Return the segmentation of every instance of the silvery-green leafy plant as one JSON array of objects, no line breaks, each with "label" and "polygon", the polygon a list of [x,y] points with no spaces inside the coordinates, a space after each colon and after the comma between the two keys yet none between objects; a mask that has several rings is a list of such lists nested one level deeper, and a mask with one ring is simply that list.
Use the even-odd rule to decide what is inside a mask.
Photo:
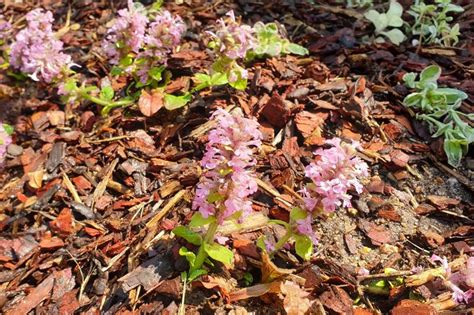
[{"label": "silvery-green leafy plant", "polygon": [[277,23],[269,23],[265,24],[261,22],[257,22],[253,27],[257,41],[256,46],[247,52],[247,60],[255,58],[260,58],[268,56],[273,57],[289,54],[293,54],[302,56],[308,54],[308,50],[298,44],[292,43],[281,35]]},{"label": "silvery-green leafy plant", "polygon": [[412,34],[419,37],[419,42],[423,44],[439,44],[445,46],[451,46],[457,44],[459,35],[460,35],[459,24],[451,26],[450,23],[453,19],[453,17],[447,14],[460,13],[465,10],[461,7],[451,3],[451,0],[435,0],[435,4],[425,4],[424,1],[417,0],[410,8],[408,12],[411,15],[415,18],[414,24],[410,27]]},{"label": "silvery-green leafy plant", "polygon": [[371,7],[373,4],[373,0],[346,0],[346,6],[349,8],[358,8]]},{"label": "silvery-green leafy plant", "polygon": [[425,121],[428,125],[433,137],[444,136],[444,150],[447,156],[449,164],[455,167],[459,166],[461,159],[468,151],[469,146],[474,140],[474,129],[465,120],[474,120],[474,114],[466,114],[457,110],[461,105],[462,101],[467,98],[467,94],[457,89],[449,88],[439,88],[437,82],[441,74],[441,68],[435,64],[424,69],[420,74],[417,81],[417,73],[408,73],[404,75],[403,80],[408,87],[415,89],[415,91],[405,97],[403,104],[408,107],[418,110],[416,118]]},{"label": "silvery-green leafy plant", "polygon": [[[381,35],[387,37],[393,44],[398,45],[406,39],[406,37],[403,32],[399,29],[397,29],[403,25],[403,20],[401,17],[403,13],[403,8],[396,0],[392,0],[389,7],[388,11],[384,13],[380,13],[375,10],[370,10],[364,14],[365,18],[372,22],[375,27],[375,31],[376,35]],[[383,42],[384,38],[380,36],[376,38],[376,41]]]}]

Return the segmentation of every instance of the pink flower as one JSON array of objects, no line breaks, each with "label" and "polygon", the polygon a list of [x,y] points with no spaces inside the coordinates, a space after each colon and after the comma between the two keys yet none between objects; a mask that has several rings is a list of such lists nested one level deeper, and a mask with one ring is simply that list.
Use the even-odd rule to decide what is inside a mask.
[{"label": "pink flower", "polygon": [[233,11],[229,11],[226,15],[229,17],[225,20],[220,18],[217,22],[218,24],[218,29],[215,33],[209,32],[216,45],[216,51],[218,54],[223,55],[231,59],[245,58],[247,51],[256,47],[257,40],[254,36],[254,30],[248,25],[241,25],[237,22]]},{"label": "pink flower", "polygon": [[7,149],[7,148],[12,142],[11,136],[7,133],[2,122],[0,122],[0,169],[4,162]]},{"label": "pink flower", "polygon": [[192,207],[195,210],[199,210],[203,217],[215,216],[221,222],[233,216],[246,215],[252,211],[252,203],[247,197],[257,191],[256,176],[251,169],[256,164],[251,147],[261,145],[261,135],[256,121],[242,117],[242,113],[238,110],[231,114],[219,108],[213,115],[211,119],[216,122],[216,128],[209,133],[205,154],[201,162],[202,166],[207,169],[201,181],[198,185]]},{"label": "pink flower", "polygon": [[143,83],[145,83],[148,79],[148,73],[152,67],[162,64],[166,64],[168,56],[173,50],[177,46],[180,44],[182,37],[186,30],[186,26],[180,16],[173,16],[169,11],[163,10],[155,17],[155,21],[148,26],[144,40],[144,50],[137,55],[137,59],[140,59],[140,65],[137,73]]},{"label": "pink flower", "polygon": [[453,293],[452,298],[457,303],[463,303],[468,304],[474,301],[474,257],[469,257],[466,264],[466,267],[458,272],[452,273],[447,260],[445,256],[442,258],[436,255],[432,255],[431,260],[441,262],[443,268],[445,272],[445,284],[450,288]]},{"label": "pink flower", "polygon": [[325,142],[333,147],[326,149],[319,149],[315,153],[320,158],[306,167],[305,172],[306,176],[312,180],[312,183],[303,188],[300,192],[302,193],[306,209],[311,212],[321,206],[326,212],[333,212],[339,207],[351,207],[351,197],[348,193],[349,189],[354,189],[358,193],[362,192],[363,187],[358,179],[368,175],[368,165],[359,158],[354,156],[355,152],[355,145],[342,144],[340,138],[333,138]]},{"label": "pink flower", "polygon": [[104,52],[110,59],[111,57],[110,64],[118,64],[121,59],[131,52],[138,53],[143,46],[148,19],[144,8],[136,7],[135,3],[131,0],[128,0],[128,9],[123,9],[118,11],[119,17],[114,22],[113,26],[108,29],[104,42]]},{"label": "pink flower", "polygon": [[71,57],[69,55],[62,53],[63,44],[60,40],[56,39],[52,29],[52,23],[54,20],[51,12],[40,9],[36,9],[26,14],[27,27],[19,32],[15,37],[15,41],[11,46],[10,61],[12,66],[27,74],[35,81],[43,81],[49,83],[59,76],[61,72],[72,65]]},{"label": "pink flower", "polygon": [[298,233],[299,234],[308,236],[312,241],[315,246],[317,245],[319,241],[318,240],[312,228],[312,217],[310,213],[309,212],[305,219],[301,219],[296,221],[296,229]]}]

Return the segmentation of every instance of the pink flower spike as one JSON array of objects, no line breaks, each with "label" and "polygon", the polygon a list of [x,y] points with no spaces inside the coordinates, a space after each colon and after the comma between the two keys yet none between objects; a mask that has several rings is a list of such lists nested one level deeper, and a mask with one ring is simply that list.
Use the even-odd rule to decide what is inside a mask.
[{"label": "pink flower spike", "polygon": [[351,207],[351,197],[347,192],[352,189],[358,193],[362,192],[363,187],[359,179],[368,175],[368,165],[359,158],[354,155],[356,151],[353,145],[342,143],[340,138],[333,138],[325,142],[333,147],[326,149],[320,149],[314,152],[320,158],[306,167],[305,174],[313,183],[303,188],[299,193],[302,193],[306,209],[311,212],[317,208],[321,208],[328,212],[333,212],[339,207]]},{"label": "pink flower spike", "polygon": [[215,216],[220,223],[230,217],[234,218],[248,215],[252,210],[252,204],[247,197],[257,191],[256,176],[252,169],[256,164],[251,147],[260,146],[262,136],[258,128],[258,123],[253,120],[244,118],[240,110],[236,110],[232,115],[225,110],[219,109],[210,117],[216,124],[216,128],[209,133],[206,151],[201,161],[201,165],[207,170],[197,188],[192,208],[199,211],[203,217]]},{"label": "pink flower spike", "polygon": [[216,44],[215,50],[218,54],[234,60],[240,58],[244,58],[248,50],[255,48],[257,44],[257,40],[254,36],[254,30],[248,25],[241,25],[237,22],[233,11],[229,11],[226,15],[228,17],[226,20],[220,19],[217,21],[218,29],[215,33],[211,32],[208,32]]},{"label": "pink flower spike", "polygon": [[52,29],[52,23],[54,20],[51,12],[40,9],[36,9],[31,11],[26,15],[27,27],[19,32],[11,46],[10,59],[11,66],[27,74],[35,81],[42,81],[49,83],[55,79],[64,71],[72,65],[71,57],[62,52],[63,46],[63,42],[55,38],[55,35]]}]

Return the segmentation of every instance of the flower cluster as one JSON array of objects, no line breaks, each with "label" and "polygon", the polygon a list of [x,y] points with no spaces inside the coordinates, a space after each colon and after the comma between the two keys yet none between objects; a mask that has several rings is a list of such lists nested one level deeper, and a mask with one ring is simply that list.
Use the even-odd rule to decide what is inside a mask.
[{"label": "flower cluster", "polygon": [[206,148],[206,152],[201,162],[202,166],[207,169],[202,181],[198,185],[192,208],[199,211],[204,218],[215,216],[219,223],[229,218],[237,218],[241,215],[252,211],[251,204],[247,197],[257,191],[256,177],[251,168],[257,163],[252,155],[252,146],[260,146],[262,136],[256,121],[242,117],[242,113],[238,110],[231,114],[219,108],[212,117],[218,126],[209,133],[209,141]]},{"label": "flower cluster", "polygon": [[42,81],[49,83],[55,79],[65,70],[72,65],[71,57],[62,52],[63,46],[63,42],[56,38],[52,28],[53,16],[51,12],[40,9],[36,9],[31,11],[26,15],[27,27],[17,34],[14,42],[11,46],[10,61],[12,66],[27,74],[35,81]]},{"label": "flower cluster", "polygon": [[230,11],[226,14],[228,18],[226,20],[220,19],[217,21],[218,25],[218,29],[215,33],[211,32],[208,32],[212,39],[209,45],[214,48],[217,55],[216,60],[212,66],[213,73],[225,73],[228,81],[234,87],[238,88],[239,82],[245,82],[245,87],[248,76],[247,70],[238,64],[236,60],[246,58],[247,52],[256,47],[257,41],[254,35],[254,30],[249,25],[241,24],[237,22],[233,11]]},{"label": "flower cluster", "polygon": [[302,189],[306,209],[311,212],[317,209],[322,209],[328,212],[335,211],[337,207],[351,207],[350,201],[351,197],[348,193],[348,190],[355,189],[357,193],[361,193],[363,187],[358,178],[368,175],[368,165],[359,158],[354,156],[356,145],[343,144],[339,138],[334,138],[325,142],[333,146],[328,149],[319,149],[315,153],[320,158],[306,167],[305,175],[313,181]]},{"label": "flower cluster", "polygon": [[465,268],[457,272],[452,273],[446,257],[442,258],[436,255],[432,255],[431,260],[440,262],[444,270],[445,276],[445,283],[453,292],[452,299],[457,303],[463,303],[468,304],[474,300],[474,257],[469,257],[466,264]]},{"label": "flower cluster", "polygon": [[228,16],[228,20],[220,19],[217,21],[219,29],[215,33],[211,32],[207,32],[212,36],[216,52],[233,60],[240,58],[245,58],[247,51],[256,47],[256,39],[254,36],[254,30],[248,25],[241,25],[237,22],[233,11],[229,11],[226,15]]},{"label": "flower cluster", "polygon": [[137,6],[130,0],[129,0],[127,9],[118,10],[119,17],[115,19],[114,24],[108,29],[104,44],[104,52],[110,59],[110,64],[118,64],[121,58],[125,57],[131,52],[138,53],[142,47],[144,42],[146,29],[148,22],[145,9],[143,7]]},{"label": "flower cluster", "polygon": [[12,140],[10,135],[5,128],[4,124],[0,122],[0,168],[3,163],[5,158],[7,147],[11,144]]},{"label": "flower cluster", "polygon": [[141,60],[141,65],[137,73],[143,83],[148,79],[148,73],[153,66],[158,63],[166,64],[168,54],[172,52],[173,48],[177,46],[181,41],[181,39],[186,30],[186,26],[180,16],[174,16],[168,11],[164,10],[159,14],[155,16],[154,22],[150,23],[147,30],[144,41],[144,50],[137,55],[137,59]]},{"label": "flower cluster", "polygon": [[131,0],[128,0],[128,9],[123,9],[118,12],[119,16],[114,22],[113,26],[108,29],[104,42],[104,52],[110,59],[110,63],[115,65],[120,64],[123,58],[128,57],[131,52],[139,61],[136,65],[138,73],[142,81],[146,81],[148,72],[156,63],[166,64],[167,55],[179,44],[183,35],[186,30],[186,27],[181,17],[172,15],[169,11],[163,10],[155,16],[152,21],[148,18],[146,9],[139,3],[135,3]]}]

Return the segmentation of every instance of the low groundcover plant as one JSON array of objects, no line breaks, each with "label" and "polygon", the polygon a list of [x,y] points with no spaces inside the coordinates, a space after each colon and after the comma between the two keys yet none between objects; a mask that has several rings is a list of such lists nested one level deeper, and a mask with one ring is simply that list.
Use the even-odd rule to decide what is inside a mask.
[{"label": "low groundcover plant", "polygon": [[228,265],[231,264],[233,255],[231,251],[222,245],[215,243],[215,238],[218,227],[225,221],[238,221],[252,212],[252,204],[248,197],[257,191],[256,175],[253,169],[256,163],[252,148],[260,146],[262,135],[258,128],[258,122],[243,117],[240,109],[230,113],[222,109],[218,109],[211,118],[216,124],[216,128],[209,132],[205,155],[202,159],[201,164],[205,171],[201,180],[197,187],[195,196],[192,206],[193,210],[199,210],[193,217],[189,225],[192,228],[208,225],[204,237],[186,227],[181,226],[174,229],[175,234],[186,239],[190,243],[200,246],[197,255],[183,247],[179,252],[187,258],[190,265],[189,279],[193,279],[205,273],[203,266],[208,257]]},{"label": "low groundcover plant", "polygon": [[441,68],[435,64],[424,69],[420,74],[417,81],[417,73],[408,73],[404,75],[403,79],[408,87],[415,89],[415,91],[406,96],[403,103],[406,107],[415,108],[418,112],[416,118],[426,122],[431,132],[433,137],[444,136],[444,150],[447,156],[449,164],[455,167],[459,166],[462,157],[467,153],[469,146],[474,140],[474,129],[465,120],[474,120],[474,114],[466,114],[458,110],[463,100],[467,98],[467,94],[457,89],[449,88],[439,88],[437,82],[441,74]]},{"label": "low groundcover plant", "polygon": [[261,241],[259,246],[272,253],[279,251],[289,240],[294,239],[296,253],[303,259],[308,260],[312,254],[314,246],[317,242],[317,238],[312,229],[313,219],[322,214],[334,212],[339,207],[347,208],[351,206],[351,196],[348,192],[353,189],[359,194],[362,192],[363,187],[359,180],[368,175],[368,165],[355,155],[357,143],[350,144],[344,143],[338,137],[325,142],[331,148],[315,150],[316,160],[306,167],[305,176],[311,180],[301,191],[303,201],[300,207],[296,207],[291,211],[289,223],[278,220],[271,220],[272,223],[281,224],[287,229],[286,233],[275,245],[267,240]]}]

